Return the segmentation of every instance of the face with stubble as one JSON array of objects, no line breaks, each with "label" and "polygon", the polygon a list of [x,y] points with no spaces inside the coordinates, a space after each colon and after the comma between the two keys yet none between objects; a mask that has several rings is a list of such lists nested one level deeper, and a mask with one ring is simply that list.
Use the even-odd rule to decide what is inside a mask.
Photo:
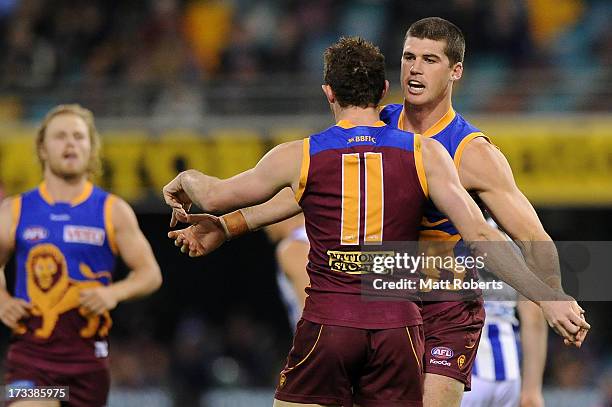
[{"label": "face with stubble", "polygon": [[429,39],[424,39],[408,36],[405,41],[401,61],[401,84],[405,100],[410,106],[423,106],[438,103],[451,95],[453,82],[461,78],[463,67],[461,61],[451,65],[448,57],[445,53],[446,41],[442,40],[438,41]]},{"label": "face with stubble", "polygon": [[77,115],[70,113],[65,113],[53,117],[46,127],[45,135],[42,143],[39,148],[41,157],[44,163],[45,170],[49,170],[58,177],[67,179],[76,178],[83,176],[87,173],[92,151],[91,141],[87,125],[83,119]]}]

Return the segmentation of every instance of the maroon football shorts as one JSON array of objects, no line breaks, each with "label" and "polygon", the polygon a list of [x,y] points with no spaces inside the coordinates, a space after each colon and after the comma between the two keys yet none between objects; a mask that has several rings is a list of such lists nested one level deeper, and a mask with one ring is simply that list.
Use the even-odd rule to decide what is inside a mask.
[{"label": "maroon football shorts", "polygon": [[298,323],[292,349],[289,354],[285,368],[281,372],[275,395],[276,399],[295,403],[331,405],[349,405],[353,402],[363,407],[411,407],[422,406],[423,384],[422,358],[424,350],[422,325],[389,329],[365,329],[316,324],[302,319]]},{"label": "maroon football shorts", "polygon": [[453,378],[464,384],[466,392],[471,389],[471,374],[485,318],[485,312],[482,299],[471,301],[460,301],[454,302],[442,312],[429,315],[426,307],[431,306],[439,307],[440,303],[423,303],[423,327],[425,335],[425,344],[424,367],[425,373],[431,373]]},{"label": "maroon football shorts", "polygon": [[[61,374],[43,370],[38,368],[34,365],[19,364],[8,361],[5,377],[5,383],[7,386],[14,385],[21,387],[46,386],[69,386],[69,402],[62,402],[62,406],[77,407],[101,407],[106,406],[108,395],[110,388],[110,374],[108,369],[104,369],[95,371],[90,370],[79,374]],[[13,403],[19,400],[12,400]]]}]

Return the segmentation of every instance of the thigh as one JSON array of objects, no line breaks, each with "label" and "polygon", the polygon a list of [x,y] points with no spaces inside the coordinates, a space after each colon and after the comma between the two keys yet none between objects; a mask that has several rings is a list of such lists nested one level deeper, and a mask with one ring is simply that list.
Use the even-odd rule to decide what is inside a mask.
[{"label": "thigh", "polygon": [[350,405],[352,398],[352,381],[367,358],[367,331],[362,329],[323,325],[301,319],[298,323],[293,345],[288,356],[286,364],[280,375],[275,395],[275,399],[281,402],[304,404],[337,405]]},{"label": "thigh", "polygon": [[370,336],[370,355],[355,390],[354,399],[357,404],[363,407],[413,407],[422,406],[423,390],[423,379],[422,360],[424,348],[422,325],[409,327],[371,331]]},{"label": "thigh", "polygon": [[[463,383],[465,390],[469,390],[471,386],[471,374],[484,322],[484,308],[481,301],[472,301],[468,302],[457,302],[452,308],[441,314],[426,317],[423,322],[425,345],[424,368],[425,372],[447,377]],[[426,383],[425,393],[430,391]],[[434,387],[433,391],[437,391]]]}]

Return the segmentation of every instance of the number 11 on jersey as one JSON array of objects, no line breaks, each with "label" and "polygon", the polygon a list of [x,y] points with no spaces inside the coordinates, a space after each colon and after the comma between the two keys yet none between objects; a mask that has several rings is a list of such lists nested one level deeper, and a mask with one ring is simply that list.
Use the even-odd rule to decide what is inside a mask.
[{"label": "number 11 on jersey", "polygon": [[342,207],[341,230],[341,245],[358,245],[360,241],[361,225],[360,225],[362,205],[361,192],[361,166],[363,161],[365,166],[364,187],[365,194],[364,205],[365,216],[364,225],[365,236],[363,240],[365,244],[381,244],[383,237],[384,199],[383,166],[382,153],[366,152],[362,160],[360,153],[342,154]]}]

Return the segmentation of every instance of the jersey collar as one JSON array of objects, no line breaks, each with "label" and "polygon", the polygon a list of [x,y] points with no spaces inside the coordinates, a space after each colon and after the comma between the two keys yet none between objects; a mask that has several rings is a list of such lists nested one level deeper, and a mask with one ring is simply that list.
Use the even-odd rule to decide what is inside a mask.
[{"label": "jersey collar", "polygon": [[[442,131],[453,121],[456,116],[456,112],[454,110],[451,106],[445,115],[441,118],[432,126],[421,134],[426,137],[430,137],[434,136]],[[405,114],[405,107],[402,107],[398,121],[398,128],[405,131],[405,124],[404,120]]]},{"label": "jersey collar", "polygon": [[[336,126],[340,127],[344,129],[348,129],[352,128],[357,127],[356,125],[351,122],[347,120],[341,120],[336,123]],[[386,125],[383,121],[377,120],[373,125],[369,126],[363,126],[366,127],[382,127]]]},{"label": "jersey collar", "polygon": [[[93,184],[89,181],[87,181],[81,193],[76,197],[69,202],[72,207],[76,206],[82,203],[87,200],[90,196],[93,190]],[[39,186],[39,192],[42,199],[50,205],[54,205],[56,203],[51,195],[48,190],[45,182],[43,181]]]}]

